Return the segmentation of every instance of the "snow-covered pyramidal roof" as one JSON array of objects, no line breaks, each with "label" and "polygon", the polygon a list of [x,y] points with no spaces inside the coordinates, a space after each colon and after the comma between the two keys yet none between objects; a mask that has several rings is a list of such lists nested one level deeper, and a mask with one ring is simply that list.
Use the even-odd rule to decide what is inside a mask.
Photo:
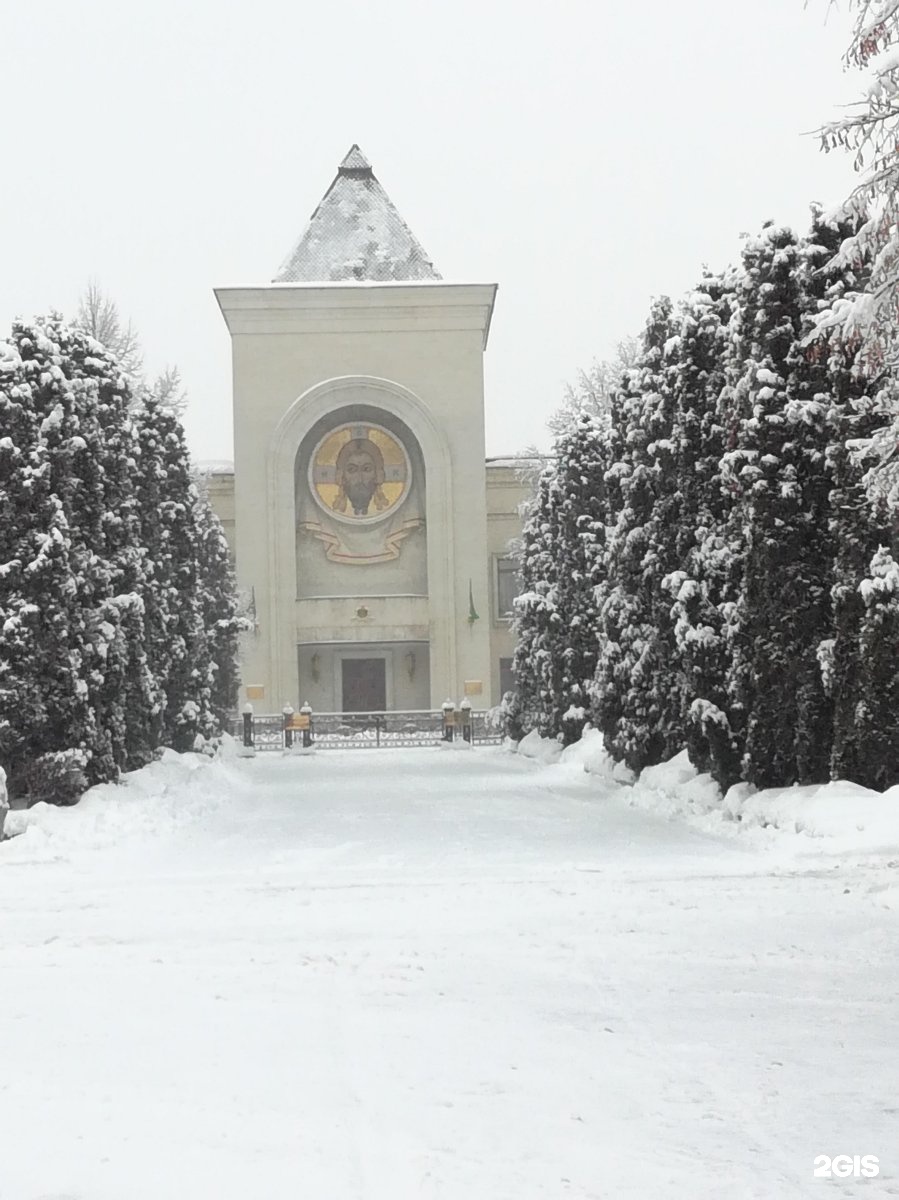
[{"label": "snow-covered pyramidal roof", "polygon": [[441,278],[423,248],[404,221],[375,176],[370,163],[355,143],[340,165],[336,177],[320,202],[300,240],[281,265],[274,283],[291,283],[366,280],[380,281],[433,280]]}]

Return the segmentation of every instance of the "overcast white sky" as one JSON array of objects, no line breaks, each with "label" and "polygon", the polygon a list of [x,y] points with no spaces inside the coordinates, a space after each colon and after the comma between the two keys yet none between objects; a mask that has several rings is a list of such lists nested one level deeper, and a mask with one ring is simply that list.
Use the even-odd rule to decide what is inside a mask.
[{"label": "overcast white sky", "polygon": [[268,282],[301,231],[352,141],[359,142],[385,188],[446,279],[500,283],[487,360],[487,453],[512,452],[531,442],[547,445],[545,422],[576,373],[643,325],[652,295],[684,293],[706,263],[716,268],[738,257],[740,232],[757,229],[767,217],[805,227],[810,199],[836,204],[853,181],[847,159],[823,154],[807,135],[858,91],[839,65],[849,22],[845,12],[826,17],[822,0],[652,0],[557,0],[550,4],[514,0],[337,0],[236,3],[206,0],[47,0],[5,6],[0,44],[0,108],[4,127],[0,208],[0,337],[14,317],[57,308],[69,314],[92,275],[139,328],[150,367],[178,363],[191,397],[185,425],[198,458],[231,458],[230,347],[212,287]]}]

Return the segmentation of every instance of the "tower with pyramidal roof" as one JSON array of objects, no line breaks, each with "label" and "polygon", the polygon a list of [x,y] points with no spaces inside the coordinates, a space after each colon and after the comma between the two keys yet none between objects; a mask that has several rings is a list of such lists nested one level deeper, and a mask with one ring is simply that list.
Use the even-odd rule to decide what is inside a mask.
[{"label": "tower with pyramidal roof", "polygon": [[353,144],[305,228],[269,285],[215,289],[232,340],[234,427],[233,540],[239,588],[253,601],[256,629],[246,640],[242,670],[245,694],[261,712],[308,701],[317,712],[423,710],[467,696],[476,709],[498,701],[512,647],[508,623],[511,587],[507,541],[518,529],[516,506],[522,490],[510,468],[485,464],[483,361],[497,285],[446,282],[381,185],[360,148]]}]

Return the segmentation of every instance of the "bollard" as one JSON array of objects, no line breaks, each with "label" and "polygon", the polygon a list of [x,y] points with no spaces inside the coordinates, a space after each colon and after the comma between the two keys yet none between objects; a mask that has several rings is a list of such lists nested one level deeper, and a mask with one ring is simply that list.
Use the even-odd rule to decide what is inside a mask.
[{"label": "bollard", "polygon": [[472,708],[470,700],[466,697],[462,701],[460,705],[462,732],[462,737],[465,742],[471,744],[473,731],[472,720]]},{"label": "bollard", "polygon": [[306,721],[302,730],[302,742],[303,748],[309,749],[313,743],[313,732],[312,709],[307,700],[301,707],[300,710],[301,717],[306,718]]},{"label": "bollard", "polygon": [[443,729],[443,742],[452,742],[454,738],[455,726],[455,706],[453,700],[447,699],[442,703]]},{"label": "bollard", "polygon": [[285,749],[290,749],[293,744],[293,730],[292,726],[294,711],[290,704],[285,704],[282,710],[284,745]]}]

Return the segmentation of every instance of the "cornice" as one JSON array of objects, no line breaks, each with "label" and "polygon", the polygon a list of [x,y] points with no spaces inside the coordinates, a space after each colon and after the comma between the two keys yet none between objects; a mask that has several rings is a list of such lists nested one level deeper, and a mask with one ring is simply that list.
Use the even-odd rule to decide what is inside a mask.
[{"label": "cornice", "polygon": [[243,335],[381,332],[437,332],[462,331],[479,332],[485,349],[497,288],[495,284],[403,284],[385,285],[286,285],[215,289],[215,295],[232,336]]}]

